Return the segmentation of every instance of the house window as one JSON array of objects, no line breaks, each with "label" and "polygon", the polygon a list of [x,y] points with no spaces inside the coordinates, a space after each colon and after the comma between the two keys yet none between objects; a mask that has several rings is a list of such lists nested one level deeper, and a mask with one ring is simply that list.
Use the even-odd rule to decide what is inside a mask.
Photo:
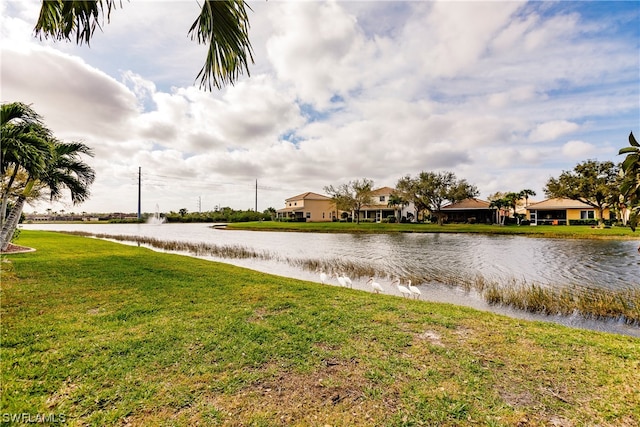
[{"label": "house window", "polygon": [[595,211],[593,210],[582,210],[580,213],[580,219],[584,220],[587,219],[595,219]]},{"label": "house window", "polygon": [[306,218],[309,219],[311,218],[311,214],[310,212],[306,212]]},{"label": "house window", "polygon": [[380,202],[385,202],[385,196],[380,196]]},{"label": "house window", "polygon": [[325,219],[325,212],[322,212],[322,219]]}]

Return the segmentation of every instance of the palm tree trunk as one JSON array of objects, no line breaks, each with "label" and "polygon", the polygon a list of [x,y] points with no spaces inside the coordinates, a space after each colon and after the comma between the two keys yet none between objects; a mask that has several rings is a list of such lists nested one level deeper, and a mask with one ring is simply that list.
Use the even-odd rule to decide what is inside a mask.
[{"label": "palm tree trunk", "polygon": [[11,210],[4,224],[0,233],[0,250],[5,251],[7,248],[11,240],[19,222],[20,217],[26,201],[26,196],[23,194],[19,196]]},{"label": "palm tree trunk", "polygon": [[8,203],[9,195],[11,188],[16,177],[18,172],[18,168],[16,167],[13,172],[6,186],[2,199],[0,214],[0,227],[4,226],[5,221],[6,217],[6,211]]}]

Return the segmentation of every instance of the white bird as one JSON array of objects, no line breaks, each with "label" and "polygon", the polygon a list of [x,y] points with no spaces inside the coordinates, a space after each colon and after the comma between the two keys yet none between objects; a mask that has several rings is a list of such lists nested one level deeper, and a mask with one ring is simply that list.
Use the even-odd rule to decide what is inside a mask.
[{"label": "white bird", "polygon": [[416,299],[420,299],[421,293],[420,289],[415,286],[413,286],[411,280],[408,280],[408,287],[411,293]]},{"label": "white bird", "polygon": [[378,283],[374,281],[373,277],[371,277],[367,282],[368,285],[371,285],[372,288],[374,293],[379,293],[383,292],[383,290],[382,286]]},{"label": "white bird", "polygon": [[328,279],[328,275],[322,270],[320,270],[319,276],[322,284],[326,284]]},{"label": "white bird", "polygon": [[347,274],[342,273],[343,275],[342,277],[345,283],[345,286],[348,286],[349,288],[353,288],[353,284],[351,279],[347,276],[345,275]]},{"label": "white bird", "polygon": [[404,297],[408,297],[411,295],[411,291],[406,287],[400,284],[401,283],[400,279],[394,279],[393,283],[391,284],[395,283],[398,290]]},{"label": "white bird", "polygon": [[335,277],[336,277],[340,285],[340,286],[345,287],[347,286],[347,284],[344,278],[337,273],[335,273]]}]

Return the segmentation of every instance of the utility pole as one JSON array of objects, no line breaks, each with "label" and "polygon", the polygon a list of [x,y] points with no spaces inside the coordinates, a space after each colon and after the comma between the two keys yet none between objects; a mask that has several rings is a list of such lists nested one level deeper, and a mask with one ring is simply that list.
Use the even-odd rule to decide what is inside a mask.
[{"label": "utility pole", "polygon": [[258,211],[257,207],[258,193],[257,194],[258,188],[258,182],[256,178],[255,185],[255,210],[256,214]]},{"label": "utility pole", "polygon": [[141,167],[139,167],[138,182],[138,207],[137,216],[138,220],[141,220]]}]

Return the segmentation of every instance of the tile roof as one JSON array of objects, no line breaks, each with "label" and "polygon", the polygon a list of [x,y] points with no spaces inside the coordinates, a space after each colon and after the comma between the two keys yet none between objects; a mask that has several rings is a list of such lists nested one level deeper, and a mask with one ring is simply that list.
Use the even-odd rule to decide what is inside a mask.
[{"label": "tile roof", "polygon": [[485,209],[489,209],[490,202],[474,198],[469,198],[461,201],[444,206],[442,209],[453,210],[470,210]]},{"label": "tile roof", "polygon": [[537,203],[533,203],[526,207],[527,210],[558,209],[593,209],[593,207],[585,203],[576,200],[561,198],[550,198]]},{"label": "tile roof", "polygon": [[290,201],[299,200],[331,200],[331,198],[317,193],[311,192],[306,192],[293,197],[289,198],[285,200],[286,202]]},{"label": "tile roof", "polygon": [[395,192],[395,189],[390,187],[382,187],[372,191],[372,195],[374,196],[391,194],[391,193]]}]

